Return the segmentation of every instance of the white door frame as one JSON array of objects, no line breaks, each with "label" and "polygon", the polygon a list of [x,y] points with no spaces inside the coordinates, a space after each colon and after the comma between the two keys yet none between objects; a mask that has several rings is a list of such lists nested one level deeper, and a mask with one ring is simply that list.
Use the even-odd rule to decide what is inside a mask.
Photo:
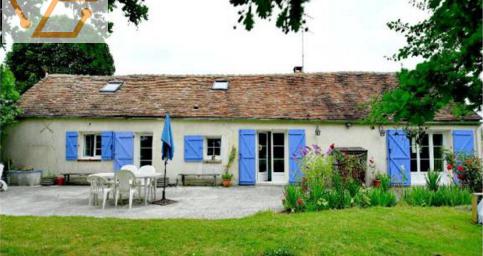
[{"label": "white door frame", "polygon": [[[266,129],[264,130],[257,130],[256,143],[256,184],[266,184],[279,185],[288,184],[289,177],[288,170],[289,165],[288,150],[288,130],[270,129]],[[258,147],[259,143],[258,136],[259,133],[265,133],[268,135],[269,131],[271,138],[271,144],[269,149],[271,153],[271,173],[272,181],[265,181],[260,177],[259,166],[259,152]],[[284,135],[284,172],[282,173],[279,172],[277,173],[273,171],[274,166],[273,163],[273,133],[280,133]],[[268,169],[266,174],[268,176]]]}]

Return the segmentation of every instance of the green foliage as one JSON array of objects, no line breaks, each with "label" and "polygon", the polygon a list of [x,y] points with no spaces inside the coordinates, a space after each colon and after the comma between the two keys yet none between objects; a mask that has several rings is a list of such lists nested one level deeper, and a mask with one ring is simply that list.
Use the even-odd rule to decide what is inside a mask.
[{"label": "green foliage", "polygon": [[240,7],[238,23],[242,23],[245,29],[249,31],[253,29],[255,22],[255,15],[264,20],[271,20],[273,16],[277,17],[275,23],[276,27],[281,29],[285,33],[292,31],[297,32],[301,29],[304,29],[305,20],[304,15],[304,6],[309,0],[288,1],[286,0],[230,0],[231,4],[236,7]]},{"label": "green foliage", "polygon": [[452,109],[454,115],[463,116],[472,112],[476,109],[481,110],[482,94],[482,82],[478,77],[482,71],[482,15],[481,11],[483,1],[424,0],[419,2],[418,7],[430,12],[431,17],[414,25],[404,23],[400,20],[388,23],[388,28],[401,33],[406,37],[407,45],[399,50],[392,58],[398,62],[413,57],[420,57],[425,60],[418,64],[414,70],[402,69],[398,75],[399,86],[384,93],[382,97],[375,99],[371,106],[372,110],[367,119],[372,123],[386,123],[390,121],[399,122],[404,121],[411,125],[422,126],[427,122],[433,120],[437,112],[446,109]]},{"label": "green foliage", "polygon": [[431,190],[425,187],[413,187],[409,188],[405,191],[403,195],[403,199],[407,204],[415,206],[449,206],[466,205],[471,203],[471,195],[470,191],[466,189],[462,189],[456,186],[442,186],[436,191]]},{"label": "green foliage", "polygon": [[380,173],[376,175],[376,178],[381,181],[381,184],[380,188],[384,191],[389,191],[391,184],[391,178],[385,173]]},{"label": "green foliage", "polygon": [[2,131],[9,125],[15,122],[15,119],[21,112],[20,108],[16,104],[16,103],[20,96],[15,87],[15,79],[13,74],[8,68],[3,65],[0,65],[0,131]]},{"label": "green foliage", "polygon": [[382,187],[380,188],[376,188],[369,190],[368,191],[368,195],[370,199],[370,205],[372,206],[376,206],[391,207],[396,205],[397,201],[396,195],[391,191],[387,190],[383,190]]},{"label": "green foliage", "polygon": [[283,203],[285,209],[291,212],[295,212],[302,211],[304,208],[304,202],[303,200],[304,196],[302,191],[300,187],[295,185],[289,185],[285,187]]},{"label": "green foliage", "polygon": [[444,153],[446,162],[448,163],[447,169],[458,178],[460,184],[464,187],[469,189],[474,192],[482,192],[483,188],[483,166],[482,159],[476,156],[472,155],[468,155],[462,154],[456,155],[449,150],[445,150]]},{"label": "green foliage", "polygon": [[427,173],[426,180],[426,188],[432,191],[436,191],[439,189],[439,185],[441,178],[441,176],[439,172],[434,171],[430,171]]},{"label": "green foliage", "polygon": [[333,164],[334,160],[332,156],[326,155],[318,154],[311,152],[303,157],[300,162],[301,169],[308,184],[320,184],[324,187],[328,188],[332,186],[332,182],[334,173]]},{"label": "green foliage", "polygon": [[237,150],[233,145],[232,148],[231,148],[229,156],[228,161],[225,167],[228,171],[229,170],[236,159],[237,154]]},{"label": "green foliage", "polygon": [[23,93],[45,76],[45,72],[52,73],[89,75],[112,75],[115,71],[113,59],[111,55],[107,44],[65,44],[61,43],[53,44],[13,44],[11,51],[7,53],[6,63],[10,68],[16,78],[18,91]]}]

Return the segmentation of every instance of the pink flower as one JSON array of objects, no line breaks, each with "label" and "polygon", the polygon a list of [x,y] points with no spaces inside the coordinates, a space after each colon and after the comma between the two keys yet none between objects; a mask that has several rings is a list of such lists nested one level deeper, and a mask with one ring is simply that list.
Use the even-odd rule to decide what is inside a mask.
[{"label": "pink flower", "polygon": [[461,172],[464,171],[464,167],[463,166],[459,166],[458,165],[457,170]]},{"label": "pink flower", "polygon": [[447,166],[447,170],[452,170],[453,169],[453,165],[452,164],[448,164]]}]

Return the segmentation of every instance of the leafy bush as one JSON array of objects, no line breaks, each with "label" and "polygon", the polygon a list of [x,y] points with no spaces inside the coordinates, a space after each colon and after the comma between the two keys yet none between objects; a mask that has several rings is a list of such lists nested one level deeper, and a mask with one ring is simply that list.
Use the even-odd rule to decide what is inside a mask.
[{"label": "leafy bush", "polygon": [[384,191],[389,191],[391,184],[391,179],[388,175],[384,173],[381,173],[376,175],[376,178],[381,181],[381,185],[380,188]]},{"label": "leafy bush", "polygon": [[285,187],[283,203],[285,209],[291,212],[297,212],[301,211],[305,208],[305,204],[303,200],[304,196],[300,186],[294,185],[289,185]]},{"label": "leafy bush", "polygon": [[435,171],[430,171],[427,173],[426,180],[426,186],[429,190],[433,191],[437,191],[438,190],[441,177],[440,173]]},{"label": "leafy bush", "polygon": [[426,187],[412,187],[407,189],[403,195],[403,200],[410,205],[417,206],[449,206],[466,205],[471,203],[471,192],[467,189],[463,189],[456,186],[441,186],[437,191],[433,191]]},{"label": "leafy bush", "polygon": [[319,184],[327,188],[331,187],[332,177],[334,172],[333,167],[333,157],[329,155],[325,155],[320,153],[320,148],[314,145],[313,147],[306,147],[303,152],[303,157],[300,162],[302,173],[303,171],[305,180],[308,186],[315,184]]},{"label": "leafy bush", "polygon": [[376,206],[391,207],[396,205],[397,201],[396,195],[391,191],[382,189],[382,187],[380,188],[376,188],[371,190],[370,189],[368,193],[370,201],[370,205],[372,206]]},{"label": "leafy bush", "polygon": [[467,188],[474,192],[482,192],[483,188],[483,167],[482,160],[478,157],[472,155],[468,155],[462,154],[456,155],[450,151],[445,150],[445,159],[448,163],[447,168],[450,173],[455,174],[462,186]]}]

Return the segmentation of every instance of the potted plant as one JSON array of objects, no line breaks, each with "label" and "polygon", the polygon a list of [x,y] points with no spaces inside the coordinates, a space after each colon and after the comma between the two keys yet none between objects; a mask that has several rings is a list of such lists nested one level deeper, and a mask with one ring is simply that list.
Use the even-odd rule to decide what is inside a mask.
[{"label": "potted plant", "polygon": [[377,172],[376,167],[375,161],[374,160],[372,156],[369,160],[368,166],[371,174],[374,178],[373,182],[373,186],[377,188],[380,187],[381,183],[381,174]]},{"label": "potted plant", "polygon": [[223,186],[226,187],[230,187],[233,176],[233,174],[229,172],[230,168],[235,160],[236,158],[236,153],[237,155],[236,148],[234,147],[232,147],[230,153],[228,161],[226,165],[225,166],[225,170],[223,174],[222,173]]},{"label": "potted plant", "polygon": [[47,172],[43,172],[43,173],[40,184],[43,186],[51,186],[55,184],[56,176],[54,172],[50,171],[45,171]]},{"label": "potted plant", "polygon": [[36,170],[32,168],[27,167],[25,168],[17,169],[13,168],[12,170],[9,170],[8,175],[9,184],[13,185],[24,186],[33,186],[40,185],[41,175],[42,177],[42,171],[40,170]]},{"label": "potted plant", "polygon": [[373,181],[373,185],[375,188],[379,188],[381,186],[382,174],[377,174],[374,179]]}]

